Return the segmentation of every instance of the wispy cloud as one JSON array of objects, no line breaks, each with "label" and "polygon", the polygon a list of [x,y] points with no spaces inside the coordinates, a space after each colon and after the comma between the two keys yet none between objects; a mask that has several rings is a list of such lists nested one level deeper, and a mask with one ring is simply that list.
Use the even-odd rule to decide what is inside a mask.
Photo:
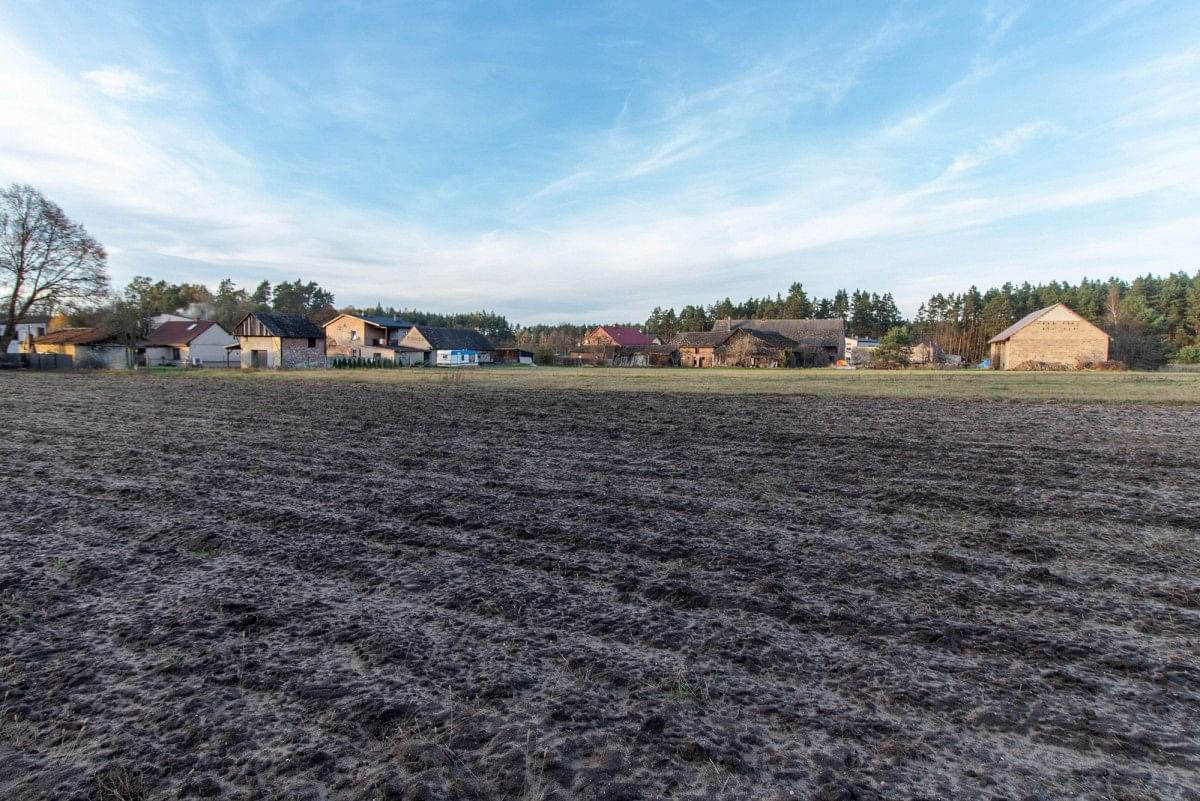
[{"label": "wispy cloud", "polygon": [[165,87],[148,79],[143,75],[127,67],[110,65],[83,73],[83,78],[93,85],[103,93],[118,100],[144,100],[161,97],[166,94]]}]

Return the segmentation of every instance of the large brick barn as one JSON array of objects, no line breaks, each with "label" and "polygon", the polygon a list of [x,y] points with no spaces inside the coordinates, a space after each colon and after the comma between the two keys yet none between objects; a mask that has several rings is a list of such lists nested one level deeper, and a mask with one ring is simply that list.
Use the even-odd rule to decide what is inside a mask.
[{"label": "large brick barn", "polygon": [[1102,362],[1108,359],[1110,336],[1064,304],[1058,303],[1031,313],[1007,328],[989,341],[992,366],[997,369],[1017,369],[1028,363],[1059,365],[1076,368],[1089,363]]}]

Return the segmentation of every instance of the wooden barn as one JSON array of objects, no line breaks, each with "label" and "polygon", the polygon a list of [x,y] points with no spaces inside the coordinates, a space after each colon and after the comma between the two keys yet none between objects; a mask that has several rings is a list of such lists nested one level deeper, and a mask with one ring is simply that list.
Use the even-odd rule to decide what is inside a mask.
[{"label": "wooden barn", "polygon": [[730,367],[792,367],[800,363],[798,352],[803,346],[779,333],[746,328],[739,328],[728,334],[716,351],[717,364]]},{"label": "wooden barn", "polygon": [[327,366],[325,347],[326,336],[322,328],[301,315],[288,315],[264,312],[254,312],[249,314],[238,323],[233,332],[239,339],[241,362],[243,368],[275,369],[280,368],[314,368]]},{"label": "wooden barn", "polygon": [[989,341],[993,369],[1021,369],[1022,365],[1033,364],[1078,368],[1089,363],[1102,362],[1108,360],[1110,336],[1062,303],[1058,303],[1031,313],[1007,328]]},{"label": "wooden barn", "polygon": [[712,332],[730,332],[743,328],[778,334],[795,343],[794,352],[803,354],[796,366],[830,366],[845,357],[845,323],[839,318],[829,319],[726,319],[715,322]]}]

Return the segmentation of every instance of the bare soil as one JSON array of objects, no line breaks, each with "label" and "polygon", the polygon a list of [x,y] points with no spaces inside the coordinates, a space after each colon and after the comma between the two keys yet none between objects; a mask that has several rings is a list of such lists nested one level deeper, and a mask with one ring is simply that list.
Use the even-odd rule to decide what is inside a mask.
[{"label": "bare soil", "polygon": [[528,391],[489,385],[169,379],[110,375],[0,375],[0,467],[0,799],[594,799],[1197,798],[1200,746],[1200,408]]}]

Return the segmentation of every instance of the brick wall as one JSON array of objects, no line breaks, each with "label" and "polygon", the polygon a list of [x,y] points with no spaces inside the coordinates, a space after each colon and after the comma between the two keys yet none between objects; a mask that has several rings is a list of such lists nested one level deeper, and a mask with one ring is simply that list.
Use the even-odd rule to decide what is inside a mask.
[{"label": "brick wall", "polygon": [[309,340],[303,338],[291,339],[281,339],[281,363],[284,368],[315,368],[327,366],[324,337],[315,339],[315,347],[309,347]]},{"label": "brick wall", "polygon": [[993,359],[999,369],[1013,369],[1027,361],[1033,361],[1077,367],[1085,363],[1104,361],[1108,358],[1109,339],[1104,333],[1085,321],[1075,320],[1051,320],[1041,319],[1020,330],[1007,341],[993,346]]}]

